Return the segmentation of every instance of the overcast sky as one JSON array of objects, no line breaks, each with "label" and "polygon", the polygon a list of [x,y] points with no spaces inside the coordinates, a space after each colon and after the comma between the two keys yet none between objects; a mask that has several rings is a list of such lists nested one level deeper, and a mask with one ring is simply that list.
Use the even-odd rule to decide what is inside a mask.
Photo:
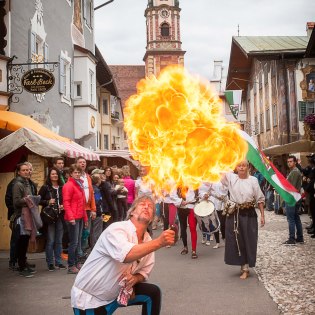
[{"label": "overcast sky", "polygon": [[[222,60],[227,69],[232,37],[237,35],[237,25],[240,24],[240,36],[259,36],[263,35],[284,36],[306,36],[306,22],[315,20],[315,0],[262,0],[258,1],[250,0],[180,0],[181,16],[181,29],[182,49],[186,51],[185,58],[185,65],[187,69],[208,79],[212,77],[214,60]],[[127,65],[144,65],[143,60],[146,44],[146,35],[144,11],[148,2],[147,0],[115,0],[115,1],[95,11],[95,37],[96,43],[101,51],[106,62],[110,65],[118,64]],[[95,0],[95,7],[100,4],[108,0]]]}]

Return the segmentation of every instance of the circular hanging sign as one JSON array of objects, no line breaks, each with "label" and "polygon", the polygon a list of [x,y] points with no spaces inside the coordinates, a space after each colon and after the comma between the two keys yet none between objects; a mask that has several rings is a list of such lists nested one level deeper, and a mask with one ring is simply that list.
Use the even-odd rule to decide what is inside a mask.
[{"label": "circular hanging sign", "polygon": [[48,91],[53,87],[55,83],[55,79],[52,73],[49,71],[43,68],[38,68],[27,71],[22,77],[21,82],[25,90],[26,90],[31,93],[34,93],[39,94],[44,93]]}]

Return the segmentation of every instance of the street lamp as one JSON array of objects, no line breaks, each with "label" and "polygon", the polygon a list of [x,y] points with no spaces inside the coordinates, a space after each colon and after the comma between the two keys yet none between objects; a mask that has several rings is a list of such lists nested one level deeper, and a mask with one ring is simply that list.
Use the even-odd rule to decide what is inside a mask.
[{"label": "street lamp", "polygon": [[94,11],[101,8],[101,7],[105,6],[114,1],[115,0],[110,0],[94,8]]}]

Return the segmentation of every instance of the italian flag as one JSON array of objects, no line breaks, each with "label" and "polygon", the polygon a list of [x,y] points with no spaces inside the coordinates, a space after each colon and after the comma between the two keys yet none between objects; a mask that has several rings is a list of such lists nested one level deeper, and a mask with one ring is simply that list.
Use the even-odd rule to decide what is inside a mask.
[{"label": "italian flag", "polygon": [[248,151],[246,156],[248,160],[265,178],[274,188],[277,192],[283,199],[287,203],[291,206],[295,205],[297,201],[301,199],[301,196],[294,186],[292,186],[282,174],[278,170],[267,158],[263,152],[258,148],[252,138],[244,131],[240,130],[241,135],[248,144]]},{"label": "italian flag", "polygon": [[238,116],[240,109],[242,98],[242,90],[227,90],[224,92],[226,100],[235,119],[238,119]]}]

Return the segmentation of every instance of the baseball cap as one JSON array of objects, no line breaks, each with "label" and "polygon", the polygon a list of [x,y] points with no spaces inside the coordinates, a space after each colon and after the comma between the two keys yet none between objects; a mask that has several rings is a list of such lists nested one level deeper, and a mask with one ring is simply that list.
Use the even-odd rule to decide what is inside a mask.
[{"label": "baseball cap", "polygon": [[101,174],[104,173],[104,170],[98,169],[94,169],[91,173],[91,175],[97,174]]},{"label": "baseball cap", "polygon": [[306,157],[311,158],[315,158],[315,153],[311,153],[310,155],[306,155]]}]

